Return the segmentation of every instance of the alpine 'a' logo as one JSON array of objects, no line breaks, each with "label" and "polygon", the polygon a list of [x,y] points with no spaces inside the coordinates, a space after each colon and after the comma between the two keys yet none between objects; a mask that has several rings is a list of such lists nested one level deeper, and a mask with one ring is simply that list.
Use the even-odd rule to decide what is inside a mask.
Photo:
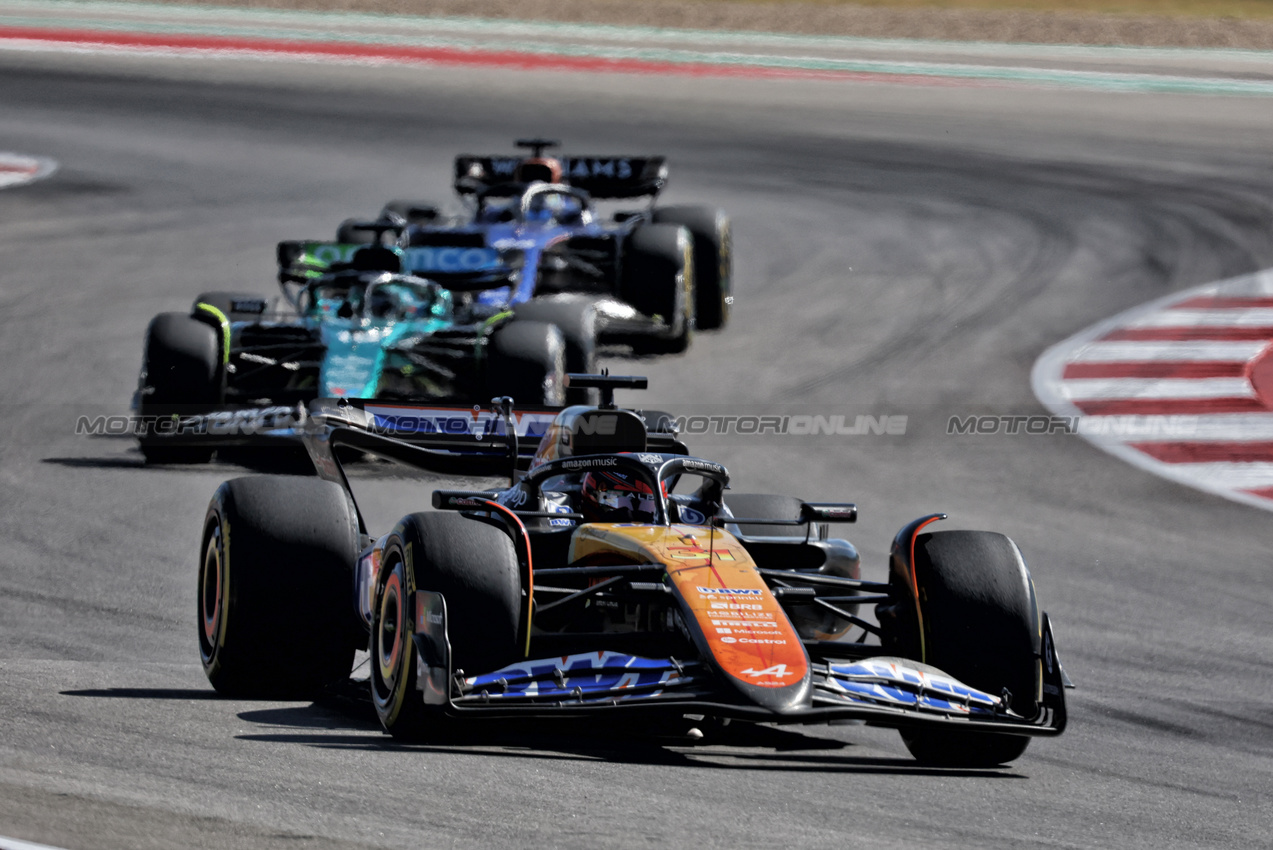
[{"label": "alpine 'a' logo", "polygon": [[769,676],[782,678],[796,674],[787,670],[787,665],[784,663],[772,666],[763,670],[757,670],[750,668],[740,671],[740,673],[754,678]]}]

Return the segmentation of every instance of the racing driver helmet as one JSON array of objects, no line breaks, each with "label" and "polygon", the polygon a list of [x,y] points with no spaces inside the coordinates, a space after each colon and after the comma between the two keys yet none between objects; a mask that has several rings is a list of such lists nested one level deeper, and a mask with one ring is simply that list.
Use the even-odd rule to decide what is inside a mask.
[{"label": "racing driver helmet", "polygon": [[526,183],[541,182],[554,184],[562,182],[563,170],[560,161],[550,157],[530,157],[521,161],[516,168],[513,181],[520,183]]},{"label": "racing driver helmet", "polygon": [[606,471],[592,471],[584,477],[581,487],[581,512],[589,522],[632,523],[630,522],[655,522],[657,509],[654,492],[648,484],[628,474]]}]

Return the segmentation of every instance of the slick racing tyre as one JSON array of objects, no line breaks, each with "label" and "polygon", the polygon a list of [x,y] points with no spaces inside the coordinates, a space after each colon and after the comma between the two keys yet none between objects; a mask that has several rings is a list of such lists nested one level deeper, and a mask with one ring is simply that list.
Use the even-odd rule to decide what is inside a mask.
[{"label": "slick racing tyre", "polygon": [[[918,535],[915,545],[915,574],[918,585],[922,620],[922,643],[912,618],[880,621],[885,630],[909,627],[912,633],[900,636],[895,645],[911,648],[907,655],[937,668],[971,686],[997,696],[1008,690],[1011,710],[1027,718],[1035,715],[1041,694],[1040,620],[1031,577],[1014,542],[1002,534],[977,531],[945,531]],[[1029,745],[1029,737],[916,726],[901,733],[908,750],[921,762],[962,767],[991,767],[1017,759]],[[886,646],[896,637],[885,633]],[[923,657],[913,649],[919,642]]]},{"label": "slick racing tyre", "polygon": [[487,355],[484,403],[497,396],[509,396],[521,404],[563,405],[565,400],[566,348],[562,333],[556,325],[538,321],[520,321],[515,319],[496,329],[490,338]]},{"label": "slick racing tyre", "polygon": [[198,579],[198,638],[204,671],[215,689],[226,696],[289,699],[311,697],[324,687],[347,678],[363,633],[352,606],[353,568],[359,553],[359,531],[351,500],[338,484],[310,477],[264,476],[233,479],[222,484],[212,499],[205,519]]},{"label": "slick racing tyre", "polygon": [[[154,429],[157,424],[152,418],[173,417],[208,412],[221,403],[223,398],[221,383],[222,340],[220,331],[208,324],[183,313],[163,313],[154,318],[147,329],[140,385],[139,413],[146,418],[146,429]],[[139,437],[142,454],[148,463],[207,463],[214,450],[197,446],[173,446],[167,439],[149,431]]]},{"label": "slick racing tyre", "polygon": [[693,237],[685,227],[672,224],[653,224],[637,228],[627,240],[619,296],[641,313],[662,323],[666,327],[660,334],[633,339],[633,348],[636,353],[677,353],[685,351],[689,346],[694,326],[695,285],[693,255]]},{"label": "slick racing tyre", "polygon": [[419,740],[440,735],[443,718],[437,706],[427,706],[417,686],[417,646],[412,638],[416,589],[438,593],[444,597],[452,673],[472,675],[492,672],[519,659],[518,638],[523,601],[519,566],[512,542],[504,531],[485,520],[471,519],[456,513],[432,512],[411,514],[400,521],[386,541],[373,598],[370,655],[372,701],[383,728],[399,740]]},{"label": "slick racing tyre", "polygon": [[[573,298],[555,299],[537,299],[515,306],[514,310],[517,321],[538,321],[555,325],[561,333],[565,346],[566,372],[592,374],[596,372],[597,316],[594,305],[587,299]],[[594,395],[591,390],[575,388],[566,390],[566,404],[590,404]]]},{"label": "slick racing tyre", "polygon": [[722,209],[703,206],[672,206],[653,209],[652,220],[656,223],[678,224],[687,228],[694,238],[694,268],[696,292],[696,330],[712,330],[722,328],[727,324],[733,299],[732,288],[732,245],[730,220]]},{"label": "slick racing tyre", "polygon": [[431,223],[439,218],[439,206],[429,201],[394,200],[385,204],[380,213],[379,218],[392,221],[404,225],[418,225]]}]

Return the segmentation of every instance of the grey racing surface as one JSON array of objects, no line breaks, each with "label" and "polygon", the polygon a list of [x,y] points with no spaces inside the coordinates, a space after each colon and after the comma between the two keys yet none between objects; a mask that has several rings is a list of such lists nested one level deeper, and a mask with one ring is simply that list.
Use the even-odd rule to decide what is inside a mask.
[{"label": "grey racing surface", "polygon": [[[0,196],[0,836],[72,848],[227,847],[742,847],[919,846],[1234,847],[1266,844],[1273,819],[1273,527],[1268,514],[1178,486],[1119,463],[1072,435],[948,435],[950,416],[1044,414],[1029,390],[1029,369],[1043,348],[1108,315],[1174,290],[1273,265],[1273,113],[1268,100],[820,82],[720,80],[4,53],[0,58],[0,148],[59,160],[54,177]],[[650,377],[651,391],[619,400],[698,414],[906,415],[905,435],[689,436],[691,449],[729,465],[736,490],[858,502],[862,520],[844,530],[863,549],[866,578],[883,578],[891,536],[914,516],[946,510],[948,527],[1000,530],[1016,540],[1028,560],[1071,678],[1069,730],[999,771],[920,768],[892,730],[854,726],[708,728],[696,744],[675,728],[490,726],[438,744],[402,746],[381,733],[356,687],[309,704],[226,700],[212,692],[197,661],[195,582],[200,528],[208,498],[221,480],[247,472],[233,465],[146,467],[129,439],[75,435],[77,416],[126,413],[148,319],[212,288],[271,292],[276,240],[327,236],[344,216],[373,214],[390,197],[444,198],[453,154],[507,151],[513,137],[560,136],[574,152],[666,153],[672,173],[667,202],[714,202],[733,214],[738,277],[733,322],[724,332],[700,335],[685,356],[631,360],[611,350],[606,366]],[[428,503],[430,486],[372,469],[358,474],[375,530]]]}]

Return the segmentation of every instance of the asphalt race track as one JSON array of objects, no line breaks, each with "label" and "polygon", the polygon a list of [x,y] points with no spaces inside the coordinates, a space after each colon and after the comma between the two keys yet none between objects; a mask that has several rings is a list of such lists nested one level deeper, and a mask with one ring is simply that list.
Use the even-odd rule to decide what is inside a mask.
[{"label": "asphalt race track", "polygon": [[[1030,392],[1029,369],[1045,347],[1108,315],[1176,290],[1273,265],[1273,112],[1269,99],[976,88],[486,72],[0,53],[0,148],[59,161],[55,176],[0,195],[0,836],[75,848],[220,847],[579,847],[998,846],[1263,847],[1273,824],[1273,526],[1267,513],[1182,487],[1121,464],[1073,435],[947,435],[950,416],[1044,414]],[[949,527],[1001,529],[1025,551],[1072,679],[1070,729],[1001,771],[920,770],[892,731],[854,726],[709,731],[701,743],[627,730],[494,728],[448,745],[402,747],[381,734],[356,690],[314,704],[225,701],[210,691],[198,662],[194,597],[198,534],[208,496],[238,466],[144,468],[130,440],[75,436],[78,415],[126,411],[150,315],[184,308],[201,289],[271,289],[275,240],[327,234],[343,216],[372,213],[390,196],[442,197],[453,153],[498,151],[530,132],[562,136],[577,152],[667,153],[673,173],[667,201],[711,200],[735,216],[738,290],[733,325],[724,333],[700,336],[685,357],[608,364],[651,377],[650,405],[701,414],[907,415],[905,436],[703,437],[690,445],[730,466],[738,490],[857,500],[863,517],[851,534],[878,578],[895,529],[931,509],[950,512]],[[359,477],[378,528],[427,501],[428,487],[370,469]]]}]

